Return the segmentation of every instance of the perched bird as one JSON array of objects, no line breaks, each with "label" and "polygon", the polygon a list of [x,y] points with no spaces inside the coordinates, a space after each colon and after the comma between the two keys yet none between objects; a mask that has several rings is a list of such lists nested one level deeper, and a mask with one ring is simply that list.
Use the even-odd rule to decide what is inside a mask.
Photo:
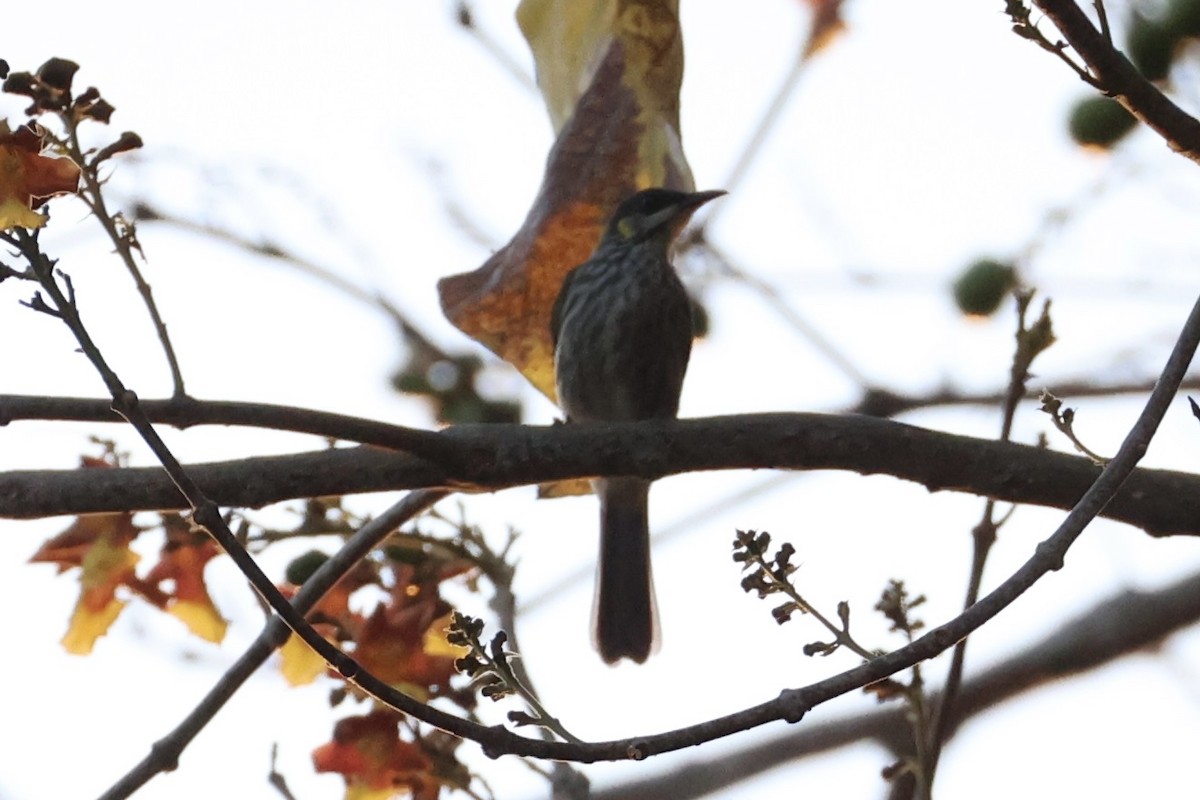
[{"label": "perched bird", "polygon": [[[693,339],[690,300],[668,257],[670,248],[694,210],[726,192],[714,191],[687,193],[657,188],[638,192],[618,206],[591,258],[567,274],[553,308],[551,323],[558,399],[568,421],[625,421],[675,418]],[[651,570],[647,504],[650,481],[633,475],[597,478],[593,484],[601,503],[600,548],[593,613],[593,641],[604,661],[611,664],[623,658],[643,663],[657,643],[657,617]]]}]

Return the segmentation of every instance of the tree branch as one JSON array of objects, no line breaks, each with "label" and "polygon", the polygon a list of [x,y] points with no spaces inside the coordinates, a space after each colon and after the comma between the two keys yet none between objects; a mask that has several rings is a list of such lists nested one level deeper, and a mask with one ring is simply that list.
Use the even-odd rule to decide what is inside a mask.
[{"label": "tree branch", "polygon": [[[1047,682],[1080,674],[1157,644],[1200,618],[1200,572],[1153,592],[1125,591],[1102,601],[1012,657],[964,682],[949,720],[948,738],[965,722],[983,712]],[[692,800],[743,781],[790,761],[801,759],[866,740],[875,741],[897,754],[910,744],[911,734],[905,708],[894,706],[871,713],[852,715],[792,731],[720,756],[682,765],[671,772],[592,792],[592,800],[655,798],[659,800]],[[938,694],[930,699],[940,702]]]},{"label": "tree branch", "polygon": [[1122,103],[1132,113],[1160,134],[1173,150],[1200,164],[1200,121],[1188,114],[1141,74],[1125,56],[1112,45],[1074,0],[1034,0],[1035,4],[1046,14],[1087,65],[1099,86]]},{"label": "tree branch", "polygon": [[[453,464],[462,450],[433,431],[406,428],[363,418],[296,407],[229,401],[200,401],[188,395],[164,400],[140,400],[140,409],[152,423],[169,425],[181,430],[200,425],[239,426],[311,434],[330,439],[367,443],[424,457],[436,463]],[[124,419],[112,408],[113,404],[110,399],[0,395],[0,426],[21,420],[69,421],[109,423],[125,423]]]},{"label": "tree branch", "polygon": [[[936,490],[962,491],[1003,501],[1069,509],[1101,471],[1087,459],[1024,445],[978,439],[867,417],[779,413],[647,422],[540,426],[504,425],[462,425],[436,433],[381,425],[379,432],[394,435],[363,436],[366,443],[393,448],[410,435],[416,442],[436,437],[439,460],[363,447],[192,465],[187,470],[210,497],[220,506],[257,507],[295,498],[436,487],[483,491],[602,474],[637,474],[653,478],[701,470],[766,468],[802,470],[830,469],[892,476]],[[0,517],[32,518],[56,515],[181,508],[183,499],[158,467],[115,470],[48,470],[0,472]],[[1175,471],[1138,469],[1103,515],[1137,527],[1155,536],[1200,534],[1200,476]]]}]

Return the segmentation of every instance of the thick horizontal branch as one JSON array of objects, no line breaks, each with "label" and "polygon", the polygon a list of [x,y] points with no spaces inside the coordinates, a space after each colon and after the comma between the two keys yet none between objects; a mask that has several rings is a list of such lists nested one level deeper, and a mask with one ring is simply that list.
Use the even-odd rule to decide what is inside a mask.
[{"label": "thick horizontal branch", "polygon": [[[1127,591],[1108,598],[1015,655],[987,669],[965,682],[955,707],[952,730],[982,712],[1048,682],[1084,673],[1124,656],[1158,645],[1163,639],[1200,620],[1200,574],[1193,574],[1167,587],[1153,592]],[[667,773],[592,792],[592,800],[655,798],[662,800],[690,800],[738,784],[782,764],[866,740],[877,741],[898,757],[911,749],[911,725],[900,703],[886,708],[800,728],[701,762],[693,761]],[[929,703],[939,703],[938,695],[932,696]]]},{"label": "thick horizontal branch", "polygon": [[[1013,502],[1069,509],[1099,474],[1099,468],[1083,458],[1022,445],[955,435],[869,417],[808,414],[760,414],[670,421],[552,426],[492,425],[457,426],[438,433],[420,432],[423,437],[438,437],[437,459],[362,447],[192,465],[187,470],[208,496],[222,506],[255,507],[296,498],[420,488],[445,488],[481,491],[588,476],[635,474],[653,478],[694,471],[736,469],[840,470],[895,477],[920,484],[932,491],[957,491]],[[0,517],[30,518],[54,515],[183,508],[183,500],[160,468],[116,470],[14,471],[0,474]],[[1137,469],[1103,515],[1160,536],[1200,533],[1200,476],[1176,471]]]}]

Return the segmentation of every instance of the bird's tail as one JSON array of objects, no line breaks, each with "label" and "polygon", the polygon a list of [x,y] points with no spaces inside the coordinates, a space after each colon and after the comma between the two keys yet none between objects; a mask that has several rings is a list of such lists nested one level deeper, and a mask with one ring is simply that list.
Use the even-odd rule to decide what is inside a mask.
[{"label": "bird's tail", "polygon": [[643,662],[658,645],[657,611],[652,579],[648,522],[648,495],[650,482],[639,478],[598,479],[595,484],[601,507],[600,548],[593,612],[593,640],[604,661],[610,664],[627,657],[637,663]]}]

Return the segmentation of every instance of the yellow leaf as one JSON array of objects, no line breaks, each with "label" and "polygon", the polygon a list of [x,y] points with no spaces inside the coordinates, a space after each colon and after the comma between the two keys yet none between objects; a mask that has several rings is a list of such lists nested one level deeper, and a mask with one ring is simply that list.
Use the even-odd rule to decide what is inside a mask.
[{"label": "yellow leaf", "polygon": [[185,623],[192,633],[210,642],[219,643],[223,640],[227,627],[227,623],[220,615],[211,603],[185,600],[177,600],[171,604],[168,612]]},{"label": "yellow leaf", "polygon": [[380,788],[374,788],[362,783],[355,782],[347,784],[344,800],[387,800],[407,796],[411,793],[408,788],[396,789],[390,787]]},{"label": "yellow leaf", "polygon": [[42,215],[30,209],[27,204],[13,198],[9,198],[0,203],[0,230],[8,230],[15,227],[19,227],[32,229],[44,226],[47,219]]},{"label": "yellow leaf", "polygon": [[616,8],[613,2],[581,0],[562,2],[551,0],[526,0],[517,7],[517,22],[535,58],[538,83],[555,131],[560,130],[573,111],[581,90],[581,79],[586,76],[590,61],[599,48],[600,41],[609,36]]},{"label": "yellow leaf", "polygon": [[426,632],[423,641],[423,651],[431,656],[449,657],[457,659],[469,655],[471,651],[469,647],[452,644],[446,639],[453,614],[452,612],[439,619],[434,621]]},{"label": "yellow leaf", "polygon": [[91,653],[97,639],[105,634],[125,606],[125,602],[114,598],[98,608],[90,608],[85,596],[81,596],[74,610],[68,629],[61,642],[66,651],[75,655],[87,655]]},{"label": "yellow leaf", "polygon": [[306,685],[313,682],[316,678],[325,672],[326,662],[299,637],[294,632],[280,649],[281,659],[281,673],[291,686]]}]

